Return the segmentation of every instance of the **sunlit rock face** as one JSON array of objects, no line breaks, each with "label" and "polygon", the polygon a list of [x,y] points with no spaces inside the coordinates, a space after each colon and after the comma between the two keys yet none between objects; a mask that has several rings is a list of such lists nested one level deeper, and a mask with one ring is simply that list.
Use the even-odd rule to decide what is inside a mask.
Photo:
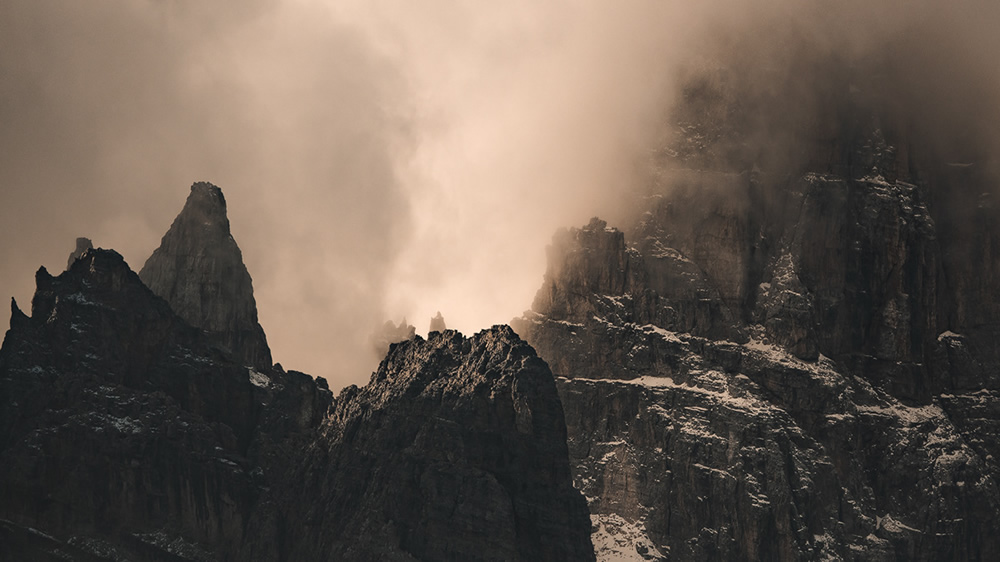
[{"label": "sunlit rock face", "polygon": [[[709,560],[720,559],[988,559],[1000,556],[1000,491],[997,486],[1000,409],[996,259],[992,252],[999,232],[991,180],[961,156],[944,157],[868,93],[830,86],[819,94],[826,102],[809,122],[781,123],[781,95],[741,90],[738,78],[694,81],[674,114],[679,135],[656,156],[656,173],[639,199],[637,219],[616,229],[598,220],[557,233],[549,249],[549,268],[531,310],[511,324],[553,368],[564,405],[575,483],[589,499],[598,558]],[[771,145],[754,141],[769,118]]]},{"label": "sunlit rock face", "polygon": [[212,341],[243,364],[260,369],[271,368],[271,356],[263,329],[259,325],[251,278],[242,260],[242,254],[231,233],[226,211],[226,202],[221,190],[210,183],[200,182],[192,185],[191,192],[182,210],[162,239],[161,244],[148,259],[139,273],[140,278],[156,294],[164,298],[177,313],[190,324],[206,331]]}]

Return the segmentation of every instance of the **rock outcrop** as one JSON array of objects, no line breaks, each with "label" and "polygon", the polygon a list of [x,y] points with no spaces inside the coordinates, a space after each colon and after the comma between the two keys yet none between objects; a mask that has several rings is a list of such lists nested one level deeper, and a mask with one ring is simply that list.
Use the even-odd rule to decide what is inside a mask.
[{"label": "rock outcrop", "polygon": [[94,247],[90,238],[80,237],[76,238],[76,246],[74,251],[69,255],[66,269],[68,270],[78,258],[82,256],[84,252]]},{"label": "rock outcrop", "polygon": [[219,188],[207,182],[199,182],[192,185],[190,194],[182,210],[163,237],[160,245],[148,259],[139,273],[140,278],[153,292],[166,300],[179,316],[192,325],[205,330],[212,342],[244,364],[259,369],[271,368],[271,354],[258,319],[251,278],[242,260],[242,254],[230,231],[225,198]]},{"label": "rock outcrop", "polygon": [[188,560],[212,559],[211,552],[235,548],[259,489],[247,457],[260,414],[248,370],[206,344],[200,330],[190,327],[146,287],[116,252],[89,249],[62,275],[54,277],[39,269],[30,318],[13,303],[11,325],[0,351],[0,514],[12,544],[17,537],[48,537],[49,542],[28,541],[26,552],[9,553],[12,559],[39,559],[43,554],[29,546],[58,550],[66,543],[99,559],[157,559],[178,548]]},{"label": "rock outcrop", "polygon": [[428,333],[433,332],[444,332],[447,328],[446,324],[442,315],[439,310],[436,315],[432,317],[430,321]]},{"label": "rock outcrop", "polygon": [[373,351],[379,359],[383,358],[389,350],[392,344],[398,343],[411,340],[415,337],[415,326],[409,324],[404,317],[397,326],[391,320],[387,320],[380,329],[371,335],[370,340]]},{"label": "rock outcrop", "polygon": [[988,560],[1000,556],[1000,497],[997,449],[1000,442],[1000,402],[996,260],[991,250],[999,232],[990,179],[938,160],[861,99],[838,99],[837,112],[819,116],[816,127],[788,131],[801,153],[776,161],[766,148],[755,154],[743,112],[763,102],[721,88],[722,80],[692,89],[677,111],[680,135],[639,206],[644,212],[622,232],[596,219],[586,226],[557,232],[549,249],[549,268],[531,310],[511,324],[553,368],[565,409],[575,483],[588,496],[598,557],[699,560],[732,559]]}]

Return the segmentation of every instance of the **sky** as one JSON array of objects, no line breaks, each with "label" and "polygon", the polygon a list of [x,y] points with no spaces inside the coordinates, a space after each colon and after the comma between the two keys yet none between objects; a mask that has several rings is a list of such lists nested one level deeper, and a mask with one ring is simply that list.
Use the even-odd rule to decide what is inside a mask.
[{"label": "sky", "polygon": [[[327,377],[333,388],[364,383],[377,364],[368,337],[383,321],[406,318],[422,334],[438,310],[449,326],[470,334],[528,310],[545,271],[545,246],[557,228],[584,224],[596,214],[614,224],[626,214],[626,194],[642,181],[645,157],[664,140],[666,110],[677,95],[680,70],[739,33],[804,37],[819,48],[861,54],[880,47],[883,38],[936,21],[910,71],[924,77],[928,59],[943,75],[922,85],[974,79],[996,89],[996,11],[980,1],[883,0],[645,1],[606,2],[578,0],[483,2],[452,0],[257,0],[209,3],[180,0],[5,0],[0,3],[0,296],[13,296],[27,309],[37,267],[61,272],[78,235],[120,252],[136,272],[156,248],[195,181],[211,181],[226,193],[232,230],[254,282],[259,315],[276,360],[289,368]],[[926,87],[926,103],[936,107],[957,94],[951,89]],[[754,55],[764,62],[795,45],[771,42]]]}]

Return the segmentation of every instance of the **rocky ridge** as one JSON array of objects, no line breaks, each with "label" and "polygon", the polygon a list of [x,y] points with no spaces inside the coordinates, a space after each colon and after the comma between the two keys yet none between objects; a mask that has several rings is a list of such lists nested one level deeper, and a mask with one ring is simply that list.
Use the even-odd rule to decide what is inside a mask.
[{"label": "rocky ridge", "polygon": [[436,332],[427,340],[418,337],[394,345],[366,387],[347,386],[339,395],[317,438],[297,461],[284,487],[271,490],[276,513],[260,520],[254,534],[269,538],[253,545],[253,557],[274,560],[276,545],[282,545],[291,560],[593,560],[586,505],[570,478],[562,407],[548,366],[506,326],[498,326],[466,338],[454,331]]},{"label": "rocky ridge", "polygon": [[[839,100],[838,113],[820,117],[835,148],[796,130],[803,152],[795,161],[768,162],[773,154],[754,154],[737,117],[749,102],[719,81],[694,88],[676,113],[680,128],[676,146],[664,152],[658,174],[639,205],[644,212],[622,232],[599,221],[557,233],[549,250],[549,268],[531,310],[511,324],[553,368],[565,409],[575,483],[588,496],[599,559],[714,559],[987,560],[998,556],[1000,501],[996,455],[1000,424],[994,272],[998,263],[989,249],[997,234],[990,179],[938,160],[861,100]],[[729,130],[711,128],[719,114],[728,116]]]},{"label": "rocky ridge", "polygon": [[[452,330],[394,345],[367,387],[348,387],[335,399],[324,381],[275,365],[266,369],[249,366],[220,345],[218,335],[191,325],[143,283],[116,252],[88,248],[58,277],[40,269],[30,317],[12,302],[11,322],[0,353],[0,558],[43,560],[367,560],[592,560],[586,504],[570,478],[563,413],[550,370],[509,328],[497,327],[467,339]],[[205,273],[187,272],[197,283]]]},{"label": "rocky ridge", "polygon": [[225,198],[219,188],[207,182],[199,182],[192,185],[190,194],[182,210],[163,237],[160,245],[148,259],[139,273],[140,278],[153,292],[166,300],[178,315],[189,323],[206,331],[209,338],[243,364],[260,369],[271,368],[271,354],[258,319],[251,278],[242,260],[242,254],[230,232]]},{"label": "rocky ridge", "polygon": [[74,262],[82,256],[85,251],[93,248],[92,240],[84,237],[78,237],[76,240],[76,245],[74,250],[68,258],[66,270],[68,270],[72,266]]},{"label": "rocky ridge", "polygon": [[[162,535],[190,553],[189,559],[208,559],[204,545],[233,548],[258,490],[247,458],[260,412],[247,370],[206,345],[200,332],[176,316],[167,304],[147,289],[116,252],[90,249],[63,274],[55,278],[40,269],[30,318],[13,303],[11,325],[0,351],[0,381],[5,401],[0,429],[0,493],[7,545],[34,529],[51,539],[57,551],[67,544],[99,558],[105,550],[115,557],[149,559],[164,546],[155,544]],[[13,559],[30,559],[42,553],[4,552]]]}]

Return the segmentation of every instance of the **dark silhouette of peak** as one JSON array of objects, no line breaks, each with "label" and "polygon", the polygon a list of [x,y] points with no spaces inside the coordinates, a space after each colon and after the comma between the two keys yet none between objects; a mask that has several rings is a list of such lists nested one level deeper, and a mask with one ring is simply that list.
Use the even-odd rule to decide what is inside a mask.
[{"label": "dark silhouette of peak", "polygon": [[251,278],[243,262],[240,249],[231,234],[225,199],[220,188],[207,182],[199,182],[192,185],[190,194],[182,210],[138,275],[153,292],[168,301],[177,314],[191,324],[208,332],[214,343],[243,364],[263,369],[271,367],[271,356],[263,330],[258,322]]},{"label": "dark silhouette of peak", "polygon": [[268,548],[283,544],[288,560],[594,560],[585,501],[572,485],[567,458],[566,432],[560,400],[549,367],[508,326],[496,326],[468,338],[450,330],[427,340],[415,336],[393,346],[366,387],[349,386],[340,393],[322,427],[322,440],[302,452],[286,489],[276,490],[277,519],[283,522],[277,540],[268,537]]},{"label": "dark silhouette of peak", "polygon": [[82,256],[84,252],[94,247],[93,246],[92,242],[89,238],[83,237],[78,237],[76,240],[76,248],[69,256],[67,264],[67,270],[72,266],[74,262]]},{"label": "dark silhouette of peak", "polygon": [[224,229],[228,235],[229,225],[226,200],[220,188],[208,182],[197,182],[192,185],[190,194],[181,213],[177,218],[207,227],[216,227]]},{"label": "dark silhouette of peak", "polygon": [[427,340],[414,336],[405,320],[398,326],[412,338],[394,346],[366,387],[348,387],[334,400],[323,381],[293,370],[247,368],[219,349],[217,334],[192,327],[142,282],[117,252],[91,248],[58,277],[39,268],[30,318],[12,301],[12,320],[0,353],[0,560],[101,560],[174,561],[301,560],[594,560],[585,500],[572,484],[561,403],[549,367],[507,327],[496,327],[469,338],[450,330]]}]

